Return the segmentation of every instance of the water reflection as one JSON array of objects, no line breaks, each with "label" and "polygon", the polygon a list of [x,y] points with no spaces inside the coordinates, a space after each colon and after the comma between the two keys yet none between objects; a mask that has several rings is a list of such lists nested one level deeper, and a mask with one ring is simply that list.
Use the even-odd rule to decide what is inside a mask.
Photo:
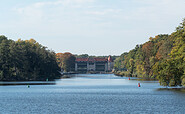
[{"label": "water reflection", "polygon": [[140,83],[141,83],[141,85],[148,83],[153,85],[154,83],[158,85],[158,81],[139,80],[135,77],[131,77],[129,81],[129,78],[127,77],[119,77],[112,74],[77,74],[75,75],[71,75],[72,78],[62,79],[56,80],[56,85],[69,86],[95,86],[99,85],[104,86],[102,85],[106,86],[110,86],[109,85],[113,86],[120,85],[133,85],[137,87],[137,84]]},{"label": "water reflection", "polygon": [[55,85],[56,84],[55,81],[27,81],[23,82],[0,82],[0,86],[6,86],[15,85],[13,86],[18,85]]},{"label": "water reflection", "polygon": [[77,85],[129,85],[136,85],[138,83],[158,83],[158,81],[145,79],[142,79],[134,77],[130,77],[130,81],[129,82],[128,77],[119,77],[112,74],[74,74],[72,75],[64,75],[61,79],[57,79],[54,81],[31,81],[13,82],[0,82],[0,86],[21,85],[72,85],[70,86]]}]

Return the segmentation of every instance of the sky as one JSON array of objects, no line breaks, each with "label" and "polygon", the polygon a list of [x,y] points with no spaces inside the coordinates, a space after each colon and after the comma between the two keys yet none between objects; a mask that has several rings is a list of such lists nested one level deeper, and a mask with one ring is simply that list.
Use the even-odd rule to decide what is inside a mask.
[{"label": "sky", "polygon": [[41,44],[58,53],[70,52],[74,54],[82,54],[86,53],[90,55],[119,55],[132,49],[138,44],[142,44],[148,41],[150,37],[154,37],[159,34],[170,34],[175,31],[176,27],[181,23],[183,18],[185,18],[185,0],[0,0],[0,35],[4,35],[10,39],[15,40],[21,39],[26,40],[32,38]]}]

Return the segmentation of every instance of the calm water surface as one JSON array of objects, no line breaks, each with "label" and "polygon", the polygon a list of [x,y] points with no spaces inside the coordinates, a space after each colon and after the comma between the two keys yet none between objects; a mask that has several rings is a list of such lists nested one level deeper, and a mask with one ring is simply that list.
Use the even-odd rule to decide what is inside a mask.
[{"label": "calm water surface", "polygon": [[[185,93],[177,92],[168,90],[164,90],[158,89],[163,87],[159,86],[158,82],[154,81],[145,81],[129,80],[125,77],[117,77],[112,74],[93,74],[89,75],[85,74],[81,75],[74,75],[74,78],[57,80],[54,82],[31,82],[29,89],[26,84],[30,82],[18,82],[14,85],[10,85],[13,82],[5,83],[4,84],[9,86],[1,86],[0,87],[0,114],[25,114],[30,113],[49,114],[53,113],[62,114],[72,113],[79,114],[96,114],[100,113],[113,114],[127,114],[131,113],[136,114],[151,114],[170,113],[185,114]],[[139,89],[137,85],[139,83],[141,83],[141,87]],[[44,83],[46,84],[48,83],[50,85],[39,85]],[[2,82],[0,82],[1,85],[4,83]]]}]

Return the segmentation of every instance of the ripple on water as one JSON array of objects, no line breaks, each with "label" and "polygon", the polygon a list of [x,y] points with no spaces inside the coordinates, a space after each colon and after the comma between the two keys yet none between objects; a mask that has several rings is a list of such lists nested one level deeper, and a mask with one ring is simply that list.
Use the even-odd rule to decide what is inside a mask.
[{"label": "ripple on water", "polygon": [[[120,78],[113,75],[90,75],[89,79],[87,75],[83,75],[81,76],[76,76],[75,78],[58,80],[56,81],[56,85],[32,85],[28,89],[26,85],[12,86],[0,86],[0,106],[1,113],[16,113],[20,114],[29,113],[76,113],[86,113],[90,114],[99,113],[110,113],[108,114],[117,113],[137,113],[135,114],[142,113],[140,114],[147,113],[185,113],[184,105],[185,107],[185,97],[184,93],[182,93],[166,90],[160,89],[158,88],[162,88],[158,83],[154,82],[150,82],[134,80],[129,81],[126,77]],[[141,88],[137,88],[137,83],[141,83]],[[97,77],[101,76],[101,78]]]}]

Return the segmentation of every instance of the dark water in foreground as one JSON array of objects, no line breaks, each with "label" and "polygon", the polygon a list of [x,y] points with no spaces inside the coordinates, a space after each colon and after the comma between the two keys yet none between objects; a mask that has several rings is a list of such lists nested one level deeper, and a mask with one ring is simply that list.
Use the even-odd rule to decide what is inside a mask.
[{"label": "dark water in foreground", "polygon": [[[165,113],[163,114],[170,113],[185,114],[185,93],[177,92],[158,88],[163,88],[155,81],[145,81],[129,80],[125,77],[117,77],[111,74],[94,74],[92,75],[76,75],[74,78],[58,80],[55,82],[49,82],[48,81],[49,85],[39,85],[44,82],[31,82],[35,84],[33,85],[30,84],[30,88],[27,88],[27,85],[23,85],[29,82],[21,82],[21,84],[9,85],[13,82],[6,84],[7,86],[0,86],[0,114],[25,114],[29,113],[50,114],[56,113],[63,114],[69,113],[88,114],[101,113],[118,114],[116,113],[125,114],[130,114],[128,113],[138,114]],[[141,88],[138,88],[137,83],[141,82]],[[2,81],[0,84],[2,85]]]}]

